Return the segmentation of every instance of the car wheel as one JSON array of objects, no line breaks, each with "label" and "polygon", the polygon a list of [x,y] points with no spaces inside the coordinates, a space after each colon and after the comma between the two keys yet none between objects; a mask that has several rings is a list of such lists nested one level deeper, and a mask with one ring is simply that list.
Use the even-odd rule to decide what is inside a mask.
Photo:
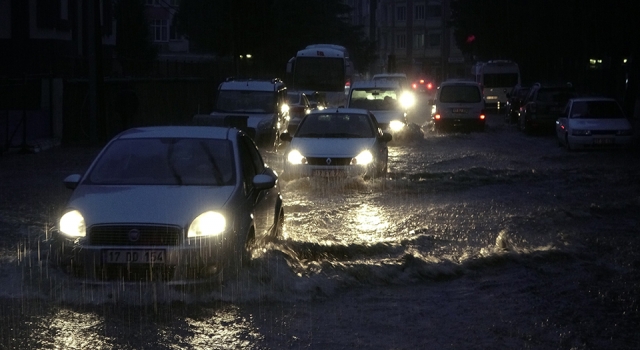
[{"label": "car wheel", "polygon": [[284,221],[285,218],[284,213],[284,209],[281,207],[277,216],[276,216],[273,228],[271,232],[270,238],[274,240],[276,240],[282,238],[283,233]]},{"label": "car wheel", "polygon": [[575,148],[571,146],[571,144],[570,143],[567,135],[565,135],[565,144],[568,151],[573,151]]}]

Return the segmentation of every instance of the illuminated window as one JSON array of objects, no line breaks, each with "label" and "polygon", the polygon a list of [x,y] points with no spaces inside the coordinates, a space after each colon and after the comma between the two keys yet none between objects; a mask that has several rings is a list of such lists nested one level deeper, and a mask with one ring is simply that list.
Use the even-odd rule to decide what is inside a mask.
[{"label": "illuminated window", "polygon": [[421,34],[415,34],[414,36],[413,47],[419,49],[424,48],[425,42],[425,36],[422,32]]}]

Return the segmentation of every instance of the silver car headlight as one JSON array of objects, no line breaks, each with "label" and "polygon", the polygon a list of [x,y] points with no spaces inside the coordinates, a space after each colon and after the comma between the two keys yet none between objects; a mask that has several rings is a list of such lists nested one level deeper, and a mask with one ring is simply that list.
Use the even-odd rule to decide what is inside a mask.
[{"label": "silver car headlight", "polygon": [[198,216],[191,224],[189,228],[187,237],[194,237],[213,236],[218,235],[222,233],[226,230],[226,220],[224,216],[220,213],[212,211],[208,211]]},{"label": "silver car headlight", "polygon": [[352,164],[362,165],[366,165],[370,164],[373,160],[373,156],[371,152],[369,150],[365,150],[360,153],[355,157],[352,160]]},{"label": "silver car headlight", "polygon": [[415,102],[415,97],[413,93],[408,91],[405,91],[400,97],[400,103],[403,108],[408,109],[414,106]]},{"label": "silver car headlight", "polygon": [[589,136],[591,135],[591,131],[589,130],[574,129],[573,131],[572,129],[572,135],[575,136]]},{"label": "silver car headlight", "polygon": [[307,164],[307,159],[297,150],[293,150],[288,153],[287,158],[288,162],[295,165],[303,164]]},{"label": "silver car headlight", "polygon": [[70,237],[86,237],[86,228],[85,221],[81,213],[77,210],[73,210],[66,213],[60,218],[59,225],[59,229],[60,233]]},{"label": "silver car headlight", "polygon": [[389,127],[392,131],[396,132],[401,130],[403,129],[405,124],[401,121],[397,120],[394,120],[390,122]]}]

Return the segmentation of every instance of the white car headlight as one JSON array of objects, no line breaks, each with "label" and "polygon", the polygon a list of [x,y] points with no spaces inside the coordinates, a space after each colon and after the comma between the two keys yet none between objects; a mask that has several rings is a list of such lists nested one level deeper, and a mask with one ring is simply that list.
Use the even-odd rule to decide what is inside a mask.
[{"label": "white car headlight", "polygon": [[86,237],[86,227],[84,219],[80,212],[76,210],[72,210],[64,214],[60,219],[59,223],[59,227],[60,233],[70,237]]},{"label": "white car headlight", "polygon": [[211,211],[207,211],[196,218],[191,224],[189,228],[187,237],[194,237],[211,236],[218,235],[222,233],[226,230],[226,221],[225,217],[221,214],[217,212]]},{"label": "white car headlight", "polygon": [[394,120],[390,122],[389,127],[392,131],[396,132],[401,130],[404,128],[405,124],[401,121],[397,120]]},{"label": "white car headlight", "polygon": [[589,130],[585,130],[575,129],[573,130],[572,131],[572,135],[577,136],[589,136],[591,135],[591,131]]},{"label": "white car headlight", "polygon": [[366,165],[372,162],[373,161],[373,157],[372,153],[368,150],[365,150],[352,159],[352,164],[362,165]]},{"label": "white car headlight", "polygon": [[408,109],[414,106],[415,102],[415,97],[413,93],[411,92],[406,91],[401,95],[400,99],[400,103],[403,108]]},{"label": "white car headlight", "polygon": [[303,156],[300,152],[296,150],[293,150],[288,153],[287,158],[288,162],[292,164],[306,164],[307,162],[306,157]]}]

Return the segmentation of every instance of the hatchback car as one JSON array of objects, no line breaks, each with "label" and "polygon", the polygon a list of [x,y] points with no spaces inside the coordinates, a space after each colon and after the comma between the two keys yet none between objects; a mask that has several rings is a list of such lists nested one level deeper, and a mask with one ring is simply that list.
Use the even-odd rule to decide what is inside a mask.
[{"label": "hatchback car", "polygon": [[335,178],[358,177],[371,178],[384,177],[387,171],[388,151],[387,144],[393,137],[389,134],[381,131],[372,113],[363,109],[339,108],[312,112],[305,117],[294,135],[286,133],[281,136],[281,140],[291,142],[285,152],[285,163],[283,175],[287,180],[302,177],[316,177]]},{"label": "hatchback car", "polygon": [[556,133],[559,144],[565,146],[570,150],[584,148],[626,147],[631,145],[633,136],[632,126],[618,103],[613,98],[595,97],[570,99],[556,123]]},{"label": "hatchback car", "polygon": [[250,246],[264,237],[272,238],[280,235],[285,216],[276,173],[266,166],[252,139],[243,132],[233,128],[194,126],[162,126],[129,129],[113,138],[101,151],[83,175],[69,175],[63,182],[73,192],[52,236],[51,257],[53,263],[67,271],[93,280],[156,281],[180,283],[218,276],[227,268],[235,271],[250,259]]},{"label": "hatchback car", "polygon": [[473,81],[456,79],[442,82],[438,88],[435,99],[430,101],[432,105],[432,130],[439,131],[453,127],[460,127],[484,130],[486,114],[485,113],[485,103],[482,97],[482,90],[479,84]]}]

